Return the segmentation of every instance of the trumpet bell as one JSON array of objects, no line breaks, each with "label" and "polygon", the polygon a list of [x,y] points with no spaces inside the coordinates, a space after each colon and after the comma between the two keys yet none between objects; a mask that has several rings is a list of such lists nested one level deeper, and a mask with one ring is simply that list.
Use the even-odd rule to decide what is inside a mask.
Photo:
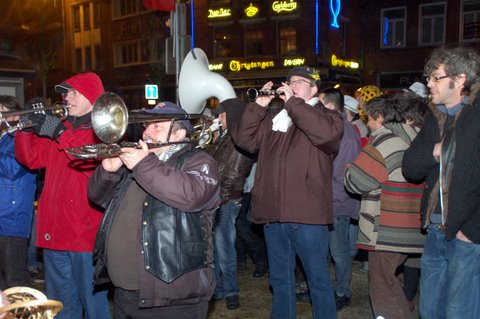
[{"label": "trumpet bell", "polygon": [[198,114],[202,112],[205,106],[206,100],[211,97],[215,97],[221,102],[227,99],[236,97],[235,92],[229,81],[219,74],[210,71],[209,66],[208,59],[204,51],[198,48],[193,48],[187,55],[183,61],[179,76],[178,94],[180,105],[187,113]]},{"label": "trumpet bell", "polygon": [[92,120],[92,126],[98,138],[105,143],[117,143],[124,135],[128,125],[128,110],[123,100],[117,94],[110,92],[106,92],[99,97],[95,102],[93,107],[91,116]]}]

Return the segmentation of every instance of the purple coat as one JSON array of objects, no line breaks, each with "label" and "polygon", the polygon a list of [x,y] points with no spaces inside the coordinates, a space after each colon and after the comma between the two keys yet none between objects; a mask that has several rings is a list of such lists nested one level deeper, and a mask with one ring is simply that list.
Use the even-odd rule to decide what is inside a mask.
[{"label": "purple coat", "polygon": [[333,165],[333,177],[332,181],[333,193],[333,210],[334,216],[350,216],[350,217],[358,220],[359,216],[360,202],[360,196],[347,192],[344,185],[344,178],[346,166],[349,163],[353,162],[357,157],[361,149],[361,144],[360,137],[352,124],[344,117],[343,123],[344,125],[344,132],[340,144],[339,151]]}]

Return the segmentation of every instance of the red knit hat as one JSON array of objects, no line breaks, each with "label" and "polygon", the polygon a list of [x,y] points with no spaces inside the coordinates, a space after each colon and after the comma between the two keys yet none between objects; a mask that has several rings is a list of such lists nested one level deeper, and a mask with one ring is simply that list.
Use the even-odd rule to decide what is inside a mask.
[{"label": "red knit hat", "polygon": [[102,82],[100,78],[97,74],[91,72],[87,72],[76,75],[55,86],[55,92],[63,94],[67,94],[69,90],[74,89],[80,93],[87,98],[92,105],[96,101],[99,96],[105,92]]}]

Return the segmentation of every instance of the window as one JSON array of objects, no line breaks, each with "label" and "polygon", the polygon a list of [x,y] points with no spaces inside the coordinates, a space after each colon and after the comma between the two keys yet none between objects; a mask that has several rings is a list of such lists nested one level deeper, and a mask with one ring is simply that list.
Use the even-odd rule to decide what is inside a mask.
[{"label": "window", "polygon": [[145,11],[147,11],[147,7],[146,9],[143,4],[143,0],[112,0],[112,12],[113,18],[120,18],[135,15],[137,15]]},{"label": "window", "polygon": [[74,48],[72,53],[73,55],[73,65],[76,71],[85,71],[100,68],[100,52],[99,47],[101,43],[100,26],[100,6],[98,1],[93,1],[89,2],[84,2],[71,7],[72,21],[73,44]]},{"label": "window", "polygon": [[72,7],[72,23],[74,32],[79,32],[81,28],[80,25],[80,6],[76,6]]},{"label": "window", "polygon": [[139,64],[144,64],[156,61],[159,59],[161,54],[164,50],[164,46],[161,46],[160,43],[159,38],[150,39],[145,38],[136,40],[123,42],[114,44],[114,66],[116,67],[132,65]]},{"label": "window", "polygon": [[245,51],[245,56],[259,55],[263,55],[263,30],[257,26],[253,27],[250,25],[246,25],[244,40],[245,46],[244,45]]},{"label": "window", "polygon": [[231,35],[230,30],[226,30],[225,28],[215,28],[214,31],[214,43],[213,50],[215,59],[216,58],[224,57],[228,57],[231,56],[232,50]]},{"label": "window", "polygon": [[386,48],[405,47],[406,21],[406,10],[404,6],[400,8],[381,9],[381,47]]},{"label": "window", "polygon": [[84,25],[84,30],[90,30],[90,7],[91,6],[87,5],[83,7]]},{"label": "window", "polygon": [[463,24],[460,29],[461,33],[461,39],[465,42],[471,42],[480,40],[480,2],[477,0],[464,0],[462,4]]},{"label": "window", "polygon": [[295,27],[287,26],[280,26],[279,29],[279,54],[283,55],[294,54],[295,54],[297,50],[296,41],[296,29]]},{"label": "window", "polygon": [[446,3],[429,3],[431,4],[420,5],[419,40],[419,45],[432,45],[443,44],[445,41],[446,15]]}]

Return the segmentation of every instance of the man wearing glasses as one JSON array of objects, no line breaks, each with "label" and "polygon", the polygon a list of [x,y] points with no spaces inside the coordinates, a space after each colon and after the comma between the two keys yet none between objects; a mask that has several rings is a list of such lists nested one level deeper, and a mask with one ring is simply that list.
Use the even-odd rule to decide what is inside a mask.
[{"label": "man wearing glasses", "polygon": [[[232,134],[237,145],[252,153],[258,152],[257,168],[252,196],[252,219],[254,223],[263,224],[269,263],[270,281],[273,291],[273,303],[270,318],[296,318],[295,259],[296,254],[302,262],[307,278],[315,318],[336,318],[336,311],[333,288],[331,283],[327,259],[329,247],[328,224],[333,224],[332,201],[332,183],[333,159],[338,150],[343,131],[343,121],[340,113],[326,108],[317,98],[319,77],[315,70],[309,67],[294,67],[289,73],[285,82],[277,89],[279,96],[285,103],[282,110],[267,107],[275,96],[259,96],[255,101],[248,104]],[[274,84],[270,81],[263,86],[263,90],[271,90]]]},{"label": "man wearing glasses", "polygon": [[427,116],[422,129],[405,154],[403,161],[403,174],[411,180],[426,182],[422,202],[423,224],[428,233],[421,262],[420,301],[420,314],[423,319],[436,318],[478,318],[480,314],[480,188],[480,101],[476,95],[480,87],[478,80],[480,75],[480,56],[473,49],[458,47],[435,49],[424,67],[433,113]]}]

